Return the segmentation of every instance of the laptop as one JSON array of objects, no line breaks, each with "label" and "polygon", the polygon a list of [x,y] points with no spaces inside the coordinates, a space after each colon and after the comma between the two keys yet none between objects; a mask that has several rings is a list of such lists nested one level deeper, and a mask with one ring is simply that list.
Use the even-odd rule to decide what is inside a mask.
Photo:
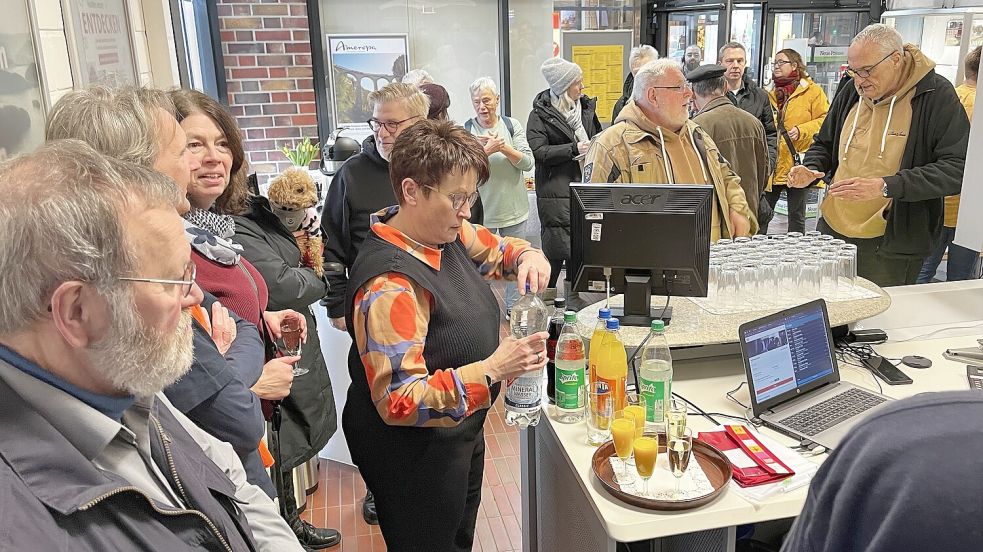
[{"label": "laptop", "polygon": [[830,449],[835,448],[851,428],[873,409],[892,400],[888,397],[862,388],[841,380],[834,351],[834,345],[825,301],[820,299],[741,325],[738,330],[740,345],[750,392],[752,413],[767,426],[796,439],[807,439]]}]

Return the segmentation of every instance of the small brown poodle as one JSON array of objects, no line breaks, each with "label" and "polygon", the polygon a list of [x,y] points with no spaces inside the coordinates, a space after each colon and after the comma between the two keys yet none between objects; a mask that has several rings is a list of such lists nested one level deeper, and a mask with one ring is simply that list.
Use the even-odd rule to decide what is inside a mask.
[{"label": "small brown poodle", "polygon": [[323,277],[323,242],[320,233],[320,222],[316,211],[317,195],[315,183],[311,177],[305,170],[298,168],[290,168],[271,181],[268,194],[273,212],[289,231],[293,233],[301,252],[301,261],[303,265],[312,268],[319,277]]}]

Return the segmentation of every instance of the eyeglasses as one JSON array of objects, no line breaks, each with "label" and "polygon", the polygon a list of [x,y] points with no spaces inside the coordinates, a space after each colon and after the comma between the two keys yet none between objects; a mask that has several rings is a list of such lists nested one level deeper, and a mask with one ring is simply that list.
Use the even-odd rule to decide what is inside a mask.
[{"label": "eyeglasses", "polygon": [[884,61],[891,57],[896,52],[892,52],[876,63],[868,67],[859,69],[855,69],[848,67],[845,72],[852,78],[860,77],[865,79],[870,77],[874,69]]},{"label": "eyeglasses", "polygon": [[685,82],[681,84],[674,86],[652,86],[652,88],[659,89],[665,89],[674,90],[677,92],[683,92],[687,90],[692,90],[692,86],[690,82]]},{"label": "eyeglasses", "polygon": [[189,265],[186,269],[182,280],[177,280],[150,278],[126,277],[120,277],[117,279],[123,281],[142,282],[155,283],[181,286],[182,292],[181,298],[189,296],[196,279],[196,267],[193,263],[189,263]]},{"label": "eyeglasses", "polygon": [[421,117],[419,116],[414,116],[400,121],[390,122],[385,122],[372,118],[367,121],[372,131],[377,133],[384,126],[389,133],[395,133],[403,123]]},{"label": "eyeglasses", "polygon": [[775,60],[771,65],[776,68],[781,67],[788,64],[790,64],[793,62],[781,60]]},{"label": "eyeglasses", "polygon": [[473,206],[479,196],[479,192],[477,190],[469,194],[461,192],[457,192],[448,194],[440,191],[440,190],[431,186],[420,184],[422,186],[447,197],[451,200],[453,210],[460,210],[466,203],[469,208]]}]

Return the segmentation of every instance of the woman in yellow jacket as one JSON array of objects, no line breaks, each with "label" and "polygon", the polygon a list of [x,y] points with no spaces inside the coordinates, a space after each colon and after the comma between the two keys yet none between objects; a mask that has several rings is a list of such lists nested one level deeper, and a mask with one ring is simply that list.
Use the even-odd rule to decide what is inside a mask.
[{"label": "woman in yellow jacket", "polygon": [[[811,80],[801,56],[794,49],[783,49],[777,53],[773,63],[773,81],[768,90],[772,105],[776,113],[776,126],[779,130],[777,165],[765,193],[766,200],[774,209],[783,188],[786,190],[788,210],[788,231],[805,232],[805,217],[808,188],[794,188],[786,186],[788,171],[802,158],[798,152],[806,152],[823,123],[829,108],[829,102],[822,88]],[[790,151],[789,142],[793,145],[794,151]],[[766,233],[767,226],[760,231]]]}]

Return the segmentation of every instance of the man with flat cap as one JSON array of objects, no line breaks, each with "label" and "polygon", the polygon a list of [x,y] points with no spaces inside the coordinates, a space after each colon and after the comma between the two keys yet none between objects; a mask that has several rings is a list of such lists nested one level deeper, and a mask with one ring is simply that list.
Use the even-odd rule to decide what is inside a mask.
[{"label": "man with flat cap", "polygon": [[771,217],[771,210],[767,202],[759,201],[768,182],[769,161],[764,126],[757,118],[732,103],[726,95],[725,67],[707,64],[689,72],[686,76],[693,90],[692,102],[696,111],[692,119],[708,133],[740,179],[750,211],[757,214],[759,224],[764,225]]}]

